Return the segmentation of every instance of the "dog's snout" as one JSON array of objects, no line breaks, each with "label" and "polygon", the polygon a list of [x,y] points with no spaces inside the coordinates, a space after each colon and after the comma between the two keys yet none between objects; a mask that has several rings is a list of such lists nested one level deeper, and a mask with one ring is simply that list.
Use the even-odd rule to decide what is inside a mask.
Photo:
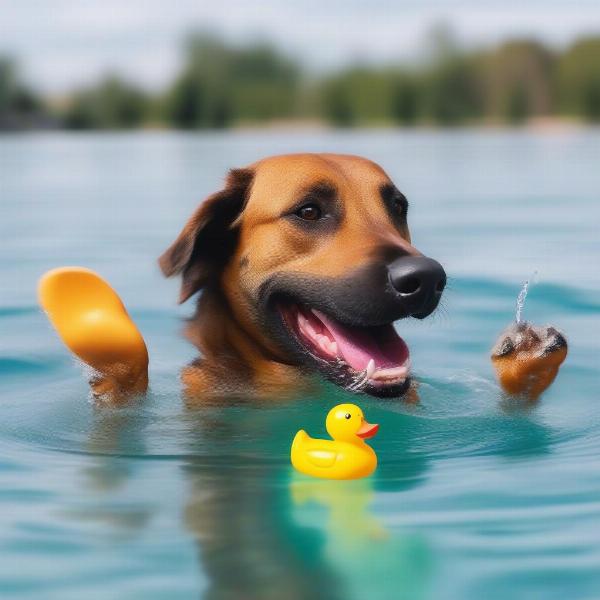
[{"label": "dog's snout", "polygon": [[389,279],[392,286],[399,298],[407,315],[422,319],[429,315],[437,306],[446,284],[446,274],[442,266],[436,260],[423,256],[405,256],[397,259],[388,266]]}]

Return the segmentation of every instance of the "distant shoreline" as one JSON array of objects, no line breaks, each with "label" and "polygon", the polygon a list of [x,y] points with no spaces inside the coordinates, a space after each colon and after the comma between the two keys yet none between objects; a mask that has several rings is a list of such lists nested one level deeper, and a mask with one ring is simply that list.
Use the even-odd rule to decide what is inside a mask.
[{"label": "distant shoreline", "polygon": [[42,95],[24,83],[15,61],[0,55],[0,129],[126,130],[164,128],[189,131],[240,129],[282,130],[339,128],[344,130],[393,128],[448,129],[456,127],[562,129],[578,128],[581,123],[600,123],[600,35],[581,36],[567,48],[556,50],[533,38],[515,38],[477,49],[463,50],[446,31],[436,43],[429,60],[416,64],[373,64],[354,62],[318,75],[310,71],[298,57],[289,57],[279,47],[259,41],[236,45],[204,32],[192,32],[185,42],[181,63],[173,80],[159,90],[146,90],[115,72],[58,97]]},{"label": "distant shoreline", "polygon": [[70,135],[105,134],[176,133],[186,134],[245,133],[288,133],[333,132],[345,133],[358,132],[447,132],[471,130],[484,131],[521,131],[549,133],[558,132],[573,132],[600,129],[600,125],[578,119],[558,117],[537,117],[518,124],[489,121],[476,121],[444,126],[434,123],[421,123],[409,126],[397,124],[367,124],[350,127],[337,127],[324,121],[289,120],[258,123],[238,123],[225,128],[192,128],[186,129],[148,124],[134,128],[102,128],[77,130],[61,127],[30,127],[10,129],[0,129],[0,136],[61,133]]}]

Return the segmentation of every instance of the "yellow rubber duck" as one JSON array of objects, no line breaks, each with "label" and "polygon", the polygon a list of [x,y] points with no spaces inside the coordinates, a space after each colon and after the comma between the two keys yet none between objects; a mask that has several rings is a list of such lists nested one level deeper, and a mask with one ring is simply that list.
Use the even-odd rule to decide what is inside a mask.
[{"label": "yellow rubber duck", "polygon": [[144,393],[148,383],[148,355],[144,339],[128,314],[120,298],[110,285],[92,270],[81,267],[62,267],[46,272],[40,280],[38,288],[39,302],[64,343],[73,353],[95,371],[91,382],[95,395],[111,397],[116,400],[133,394]]},{"label": "yellow rubber duck", "polygon": [[291,460],[293,467],[302,473],[316,477],[341,480],[362,478],[372,474],[377,465],[377,457],[373,449],[365,443],[364,439],[372,437],[378,432],[379,424],[369,424],[365,419],[362,410],[354,404],[345,403],[336,406],[327,414],[326,429],[333,440],[312,439],[303,429],[297,432],[291,447]]}]

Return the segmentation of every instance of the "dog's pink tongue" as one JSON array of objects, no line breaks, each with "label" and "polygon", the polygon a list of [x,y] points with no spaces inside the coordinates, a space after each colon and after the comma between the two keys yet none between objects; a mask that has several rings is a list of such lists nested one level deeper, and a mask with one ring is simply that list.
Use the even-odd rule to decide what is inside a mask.
[{"label": "dog's pink tongue", "polygon": [[372,358],[376,368],[396,366],[403,363],[407,353],[406,346],[402,340],[396,336],[399,347],[394,348],[387,344],[385,350],[381,348],[376,339],[365,329],[358,328],[354,329],[332,320],[319,311],[314,310],[315,315],[323,322],[337,343],[339,355],[355,370],[364,371]]}]

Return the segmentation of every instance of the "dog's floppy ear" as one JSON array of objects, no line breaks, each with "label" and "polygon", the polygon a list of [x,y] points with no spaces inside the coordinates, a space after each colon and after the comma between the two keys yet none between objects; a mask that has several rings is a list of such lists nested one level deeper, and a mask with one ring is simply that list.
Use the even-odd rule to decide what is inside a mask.
[{"label": "dog's floppy ear", "polygon": [[222,269],[235,248],[238,232],[234,223],[244,207],[253,177],[253,172],[249,169],[234,169],[229,172],[224,189],[208,197],[194,212],[175,241],[159,259],[159,265],[165,277],[182,274],[182,283],[179,302],[182,303],[204,286]]}]

